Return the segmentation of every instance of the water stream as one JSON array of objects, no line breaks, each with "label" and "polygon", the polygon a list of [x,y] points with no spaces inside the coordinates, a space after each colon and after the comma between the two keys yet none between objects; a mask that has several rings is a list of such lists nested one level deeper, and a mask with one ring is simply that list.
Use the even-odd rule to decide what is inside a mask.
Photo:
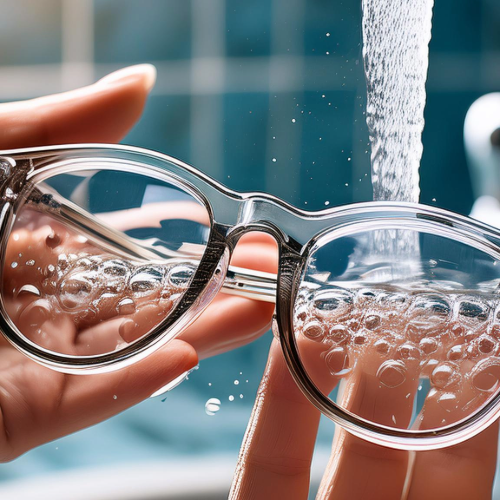
[{"label": "water stream", "polygon": [[428,46],[431,36],[432,0],[362,0],[363,18],[362,26],[363,36],[363,55],[367,86],[367,122],[370,138],[373,193],[374,200],[383,200],[419,202],[419,168],[422,151],[421,135],[424,126],[425,86],[428,64]]}]

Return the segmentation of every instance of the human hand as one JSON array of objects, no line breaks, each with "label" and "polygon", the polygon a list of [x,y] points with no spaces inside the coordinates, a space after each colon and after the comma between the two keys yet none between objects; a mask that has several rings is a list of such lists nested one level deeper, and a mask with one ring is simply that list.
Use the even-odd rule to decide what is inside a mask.
[{"label": "human hand", "polygon": [[[180,338],[171,342],[144,360],[124,369],[109,374],[72,376],[59,373],[38,365],[14,349],[4,339],[0,340],[0,461],[10,460],[35,446],[99,422],[143,400],[195,365],[199,359],[236,347],[250,341],[268,329],[273,306],[234,296],[216,297],[213,303]],[[140,116],[149,91],[154,83],[154,72],[150,66],[138,66],[111,75],[92,86],[66,93],[23,102],[0,105],[0,149],[82,142],[116,142],[124,136]],[[266,236],[249,236],[242,239],[235,252],[232,264],[271,272],[275,265],[275,246]],[[55,328],[63,342],[72,343],[72,324],[61,314],[55,323],[46,325]],[[23,235],[35,242],[37,233]]]},{"label": "human hand", "polygon": [[[386,448],[366,442],[337,427],[330,458],[316,498],[341,500],[376,499],[442,500],[471,499],[479,500],[491,498],[492,486],[495,473],[498,441],[498,422],[478,435],[458,445],[440,450],[414,453]],[[245,500],[266,498],[294,500],[304,500],[308,498],[311,463],[319,421],[320,414],[308,401],[295,384],[288,370],[278,342],[274,340],[252,415],[242,446],[230,496],[232,500]],[[356,363],[357,371],[344,391],[349,397],[346,407],[367,418],[379,420],[390,414],[400,416],[408,413],[406,397],[391,399],[369,375],[371,363]],[[421,422],[425,426],[425,419],[433,420],[440,413],[430,397]]]}]

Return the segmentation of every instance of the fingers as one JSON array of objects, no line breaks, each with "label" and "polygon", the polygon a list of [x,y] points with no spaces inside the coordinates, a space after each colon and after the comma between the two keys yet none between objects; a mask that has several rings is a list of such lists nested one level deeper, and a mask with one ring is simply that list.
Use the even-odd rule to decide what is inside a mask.
[{"label": "fingers", "polygon": [[337,429],[329,462],[319,489],[318,498],[325,499],[339,499],[360,500],[368,498],[375,500],[400,500],[405,482],[408,456],[407,452],[386,448],[372,444],[353,436],[341,429]]},{"label": "fingers", "polygon": [[[415,454],[414,465],[409,499],[466,499],[473,498],[479,500],[491,498],[493,481],[496,470],[496,461],[498,441],[498,422],[478,435],[467,441],[445,449]],[[473,377],[469,373],[461,374],[459,370],[454,374],[457,379],[448,381],[445,387],[434,387],[430,390],[416,424],[419,429],[437,429],[466,418],[479,409],[494,394],[484,389],[498,385],[498,373],[486,370],[478,370]],[[471,363],[463,363],[462,368],[470,369]],[[483,390],[478,390],[478,386]]]},{"label": "fingers", "polygon": [[279,344],[275,340],[271,347],[269,358],[242,446],[230,494],[232,500],[274,499],[303,500],[308,497],[310,467],[319,420],[319,412],[307,401],[294,382],[285,363]]},{"label": "fingers", "polygon": [[[274,304],[254,300],[236,296],[219,293],[215,300],[199,318],[179,337],[194,346],[201,360],[243,345],[250,342],[269,330]],[[277,272],[277,251],[274,239],[265,234],[253,233],[243,236],[234,252],[231,264],[240,267],[268,272]]]},{"label": "fingers", "polygon": [[167,202],[156,202],[147,204],[137,209],[132,208],[125,211],[121,211],[98,214],[98,218],[102,220],[117,230],[124,231],[141,227],[160,227],[162,221],[169,219],[181,219],[189,221],[197,222],[209,227],[210,221],[206,209],[199,204],[191,201],[169,201]]},{"label": "fingers", "polygon": [[155,68],[150,65],[137,65],[110,74],[93,85],[73,91],[26,101],[4,104],[0,104],[0,149],[9,149],[45,145],[84,142],[118,142],[130,129],[139,118],[149,92],[154,84],[155,78]]},{"label": "fingers", "polygon": [[2,391],[0,391],[0,421],[5,429],[5,435],[0,437],[0,461],[11,460],[27,450],[46,442],[98,423],[140,402],[197,364],[198,359],[194,350],[191,346],[179,340],[174,340],[145,359],[127,368],[106,374],[69,376],[57,373],[25,360],[14,365],[2,373]]},{"label": "fingers", "polygon": [[468,500],[473,498],[477,500],[487,500],[491,499],[494,478],[496,470],[496,465],[498,441],[498,421],[480,434],[467,441],[452,447],[436,451],[422,452],[416,454],[408,500],[419,500],[424,498],[428,500]]},{"label": "fingers", "polygon": [[179,340],[174,340],[145,359],[128,368],[107,374],[69,377],[66,390],[60,404],[60,411],[61,419],[73,426],[77,423],[76,427],[69,429],[69,432],[105,419],[147,398],[167,383],[195,366],[199,362],[196,353],[190,345]]},{"label": "fingers", "polygon": [[[400,498],[406,478],[408,456],[407,452],[395,450],[375,445],[355,437],[340,429],[337,429],[330,460],[320,488],[319,498],[359,500],[367,498],[388,500]],[[372,422],[392,427],[407,429],[412,416],[413,398],[406,395],[415,395],[419,380],[407,370],[405,379],[397,378],[398,373],[381,373],[382,358],[368,351],[358,361],[352,373],[346,380],[342,393],[339,397],[341,406],[358,415]]]}]

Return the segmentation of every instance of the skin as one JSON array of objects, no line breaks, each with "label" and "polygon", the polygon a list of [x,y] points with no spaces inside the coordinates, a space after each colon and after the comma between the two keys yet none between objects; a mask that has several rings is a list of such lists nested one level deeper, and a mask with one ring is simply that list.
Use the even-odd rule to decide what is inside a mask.
[{"label": "skin", "polygon": [[[221,294],[194,324],[176,339],[146,359],[126,369],[104,375],[71,376],[58,373],[38,365],[23,356],[4,341],[0,341],[0,460],[7,461],[40,444],[99,422],[141,401],[204,358],[250,342],[269,328],[273,305]],[[473,439],[451,448],[413,455],[372,445],[339,430],[334,437],[331,457],[317,496],[323,499],[468,499],[473,498],[478,500],[490,498],[496,462],[498,425],[494,424]],[[280,498],[303,500],[308,498],[310,467],[320,415],[302,395],[289,374],[278,343],[274,342],[242,448],[230,498],[245,499]],[[150,70],[140,67],[83,89],[30,101],[0,105],[0,149],[77,142],[114,142],[120,140],[139,118],[152,83]],[[388,404],[398,420],[408,418],[408,403],[386,391],[370,386],[372,373],[377,367],[376,361],[368,357],[344,388],[345,405],[368,418],[387,419],[386,408]],[[254,234],[243,237],[232,258],[233,265],[273,272],[277,268],[275,243],[267,236]],[[440,414],[431,397],[426,403],[419,425],[430,425]],[[69,333],[66,340],[72,346],[71,327],[63,315],[45,326]],[[324,377],[319,373],[322,385],[330,390],[339,381],[334,377]],[[37,242],[36,234],[25,236]]]},{"label": "skin", "polygon": [[[245,344],[268,330],[273,309],[273,305],[221,294],[185,333],[144,360],[124,369],[104,375],[86,375],[76,376],[61,374],[41,366],[28,359],[4,341],[0,339],[0,461],[9,461],[30,449],[41,444],[100,422],[143,400],[184,372],[197,364],[198,360]],[[21,102],[0,105],[0,149],[4,149],[79,142],[108,143],[120,141],[139,118],[155,78],[150,66],[143,65],[113,74],[91,86],[62,94]],[[276,270],[276,254],[274,241],[264,235],[248,235],[241,240],[231,260],[234,265],[272,272]],[[63,315],[44,325],[67,333],[71,327]],[[36,241],[35,234],[26,236]]]},{"label": "skin", "polygon": [[[441,450],[411,453],[378,446],[357,438],[338,428],[334,437],[330,459],[321,482],[317,499],[348,500],[374,499],[378,500],[421,499],[490,499],[496,467],[498,439],[498,421],[482,432],[464,443]],[[309,403],[293,381],[284,360],[279,343],[275,341],[271,348],[268,362],[242,447],[230,495],[230,499],[286,498],[290,500],[303,500],[308,499],[310,468],[319,421],[319,412]],[[380,364],[380,359],[369,348],[358,361],[352,373],[346,380],[341,397],[346,408],[365,418],[389,425],[393,415],[402,427],[408,427],[412,404],[404,395],[415,390],[415,380],[411,376],[397,389],[388,389],[380,384],[374,375]],[[444,416],[443,410],[430,394],[417,421],[420,428],[431,427]],[[315,381],[323,391],[328,392],[339,382],[330,375],[316,373]],[[447,418],[457,420],[462,416],[457,409],[446,413]],[[469,402],[467,383],[460,397]]]}]

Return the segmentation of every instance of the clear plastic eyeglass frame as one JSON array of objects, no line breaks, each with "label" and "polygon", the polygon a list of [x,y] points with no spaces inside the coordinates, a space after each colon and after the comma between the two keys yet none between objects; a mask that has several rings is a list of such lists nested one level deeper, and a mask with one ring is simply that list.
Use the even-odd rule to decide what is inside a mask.
[{"label": "clear plastic eyeglass frame", "polygon": [[[324,414],[353,434],[374,443],[398,449],[415,450],[435,449],[458,443],[478,433],[494,421],[500,414],[500,395],[497,383],[487,386],[488,397],[471,414],[436,429],[417,429],[399,428],[371,421],[353,413],[333,401],[327,390],[319,388],[310,366],[306,366],[300,345],[305,326],[296,326],[309,314],[299,308],[316,300],[322,314],[345,307],[350,310],[353,301],[372,299],[373,294],[363,292],[366,283],[379,286],[381,279],[374,276],[381,263],[370,267],[368,257],[364,271],[357,272],[350,260],[352,256],[361,257],[355,246],[370,233],[385,231],[393,238],[398,239],[398,231],[410,231],[427,242],[438,235],[451,244],[462,245],[453,272],[468,277],[467,269],[459,269],[465,248],[480,254],[480,258],[473,257],[474,269],[486,259],[491,270],[500,260],[500,232],[462,216],[435,208],[416,204],[369,202],[334,208],[313,213],[300,210],[273,196],[263,193],[239,193],[232,191],[185,163],[162,154],[133,147],[109,145],[75,145],[5,151],[0,154],[0,209],[2,274],[9,237],[19,212],[28,202],[65,224],[118,255],[142,261],[166,261],[173,258],[157,247],[140,242],[113,228],[61,196],[39,195],[37,186],[50,176],[75,171],[116,169],[151,176],[177,186],[198,201],[207,210],[210,220],[208,241],[186,292],[168,315],[146,335],[122,349],[102,354],[79,356],[56,352],[38,345],[21,332],[9,315],[2,296],[0,323],[3,334],[10,343],[30,358],[52,369],[71,374],[100,373],[121,368],[142,359],[176,336],[199,316],[219,291],[276,303],[275,332],[279,337],[291,374],[307,398]],[[261,231],[272,235],[278,244],[279,268],[277,276],[229,266],[231,254],[241,235],[251,231]],[[346,342],[324,334],[325,325],[338,333],[344,322],[353,321],[344,315],[341,322],[332,326],[329,316],[321,327],[321,314],[313,320],[316,328],[306,341],[317,347],[328,345],[328,354],[322,353],[319,359],[331,358],[330,352],[343,352],[340,369],[330,370],[336,380],[341,377],[346,361]],[[434,305],[434,313],[452,315],[454,306],[467,321],[479,321],[464,299],[451,305]],[[314,294],[326,285],[336,291],[347,284],[350,288],[349,296],[339,305],[339,298],[329,302]],[[406,343],[390,367],[397,376],[404,361],[415,362]],[[343,264],[324,273],[317,265],[330,259],[337,265],[338,254]],[[432,263],[426,273],[448,284],[449,274],[439,274]],[[491,322],[477,328],[481,336],[493,339]],[[337,240],[346,243],[349,248],[334,246],[324,259],[321,250]],[[490,348],[487,377],[495,376],[496,365],[491,369],[491,360],[498,353]],[[420,312],[414,302],[406,308],[414,315]],[[422,354],[430,341],[419,338]],[[358,351],[353,347],[350,351],[351,359]],[[398,272],[393,269],[390,274],[399,279]],[[470,287],[471,283],[464,278],[463,283]],[[475,373],[464,378],[471,381]]]}]

